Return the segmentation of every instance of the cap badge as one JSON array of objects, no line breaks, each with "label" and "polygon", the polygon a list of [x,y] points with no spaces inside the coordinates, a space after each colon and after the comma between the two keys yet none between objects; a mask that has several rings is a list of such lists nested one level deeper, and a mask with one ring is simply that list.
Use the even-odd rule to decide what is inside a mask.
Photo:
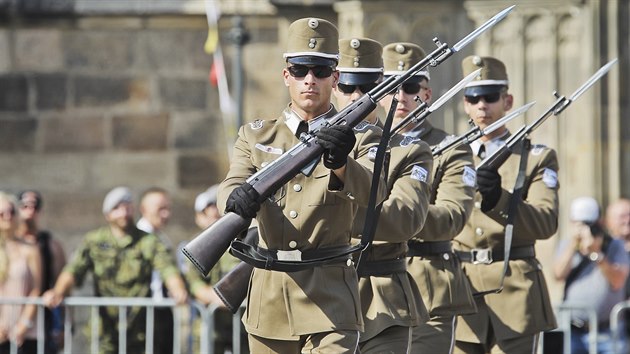
[{"label": "cap badge", "polygon": [[355,67],[359,67],[360,65],[360,61],[358,57],[355,57],[353,61],[353,66]]},{"label": "cap badge", "polygon": [[350,42],[350,44],[351,48],[356,49],[360,47],[360,41],[357,39],[352,39]]},{"label": "cap badge", "polygon": [[308,26],[312,29],[316,29],[318,27],[319,23],[317,19],[314,19],[312,18],[308,20]]},{"label": "cap badge", "polygon": [[397,53],[402,54],[405,52],[405,48],[404,45],[400,44],[398,44],[397,46],[396,44],[395,50]]},{"label": "cap badge", "polygon": [[400,71],[404,70],[405,66],[405,63],[403,61],[399,61],[398,64],[397,69],[398,67],[399,72]]},{"label": "cap badge", "polygon": [[482,66],[482,60],[480,56],[474,56],[472,59],[473,64],[477,66]]},{"label": "cap badge", "polygon": [[309,45],[308,43],[309,48],[313,49],[313,47],[314,49],[317,43],[317,40],[315,38],[311,38],[309,41]]}]

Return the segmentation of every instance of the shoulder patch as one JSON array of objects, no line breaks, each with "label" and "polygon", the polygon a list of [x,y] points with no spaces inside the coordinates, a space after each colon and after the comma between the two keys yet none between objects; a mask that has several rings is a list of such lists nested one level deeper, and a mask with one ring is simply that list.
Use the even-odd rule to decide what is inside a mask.
[{"label": "shoulder patch", "polygon": [[547,147],[546,145],[542,144],[534,144],[536,145],[532,145],[531,150],[530,149],[532,155],[536,156],[541,154]]},{"label": "shoulder patch", "polygon": [[549,188],[556,188],[558,184],[558,179],[557,172],[553,170],[548,168],[544,168],[543,176],[542,179],[544,184]]},{"label": "shoulder patch", "polygon": [[401,147],[405,147],[410,145],[415,142],[421,140],[420,138],[416,137],[408,136],[406,136],[401,140],[400,145]]},{"label": "shoulder patch", "polygon": [[374,125],[366,121],[361,121],[352,129],[358,132],[365,130],[370,126]]},{"label": "shoulder patch", "polygon": [[262,128],[263,126],[263,120],[259,119],[257,119],[250,123],[250,128],[254,130],[257,130]]},{"label": "shoulder patch", "polygon": [[424,168],[418,165],[414,165],[411,172],[411,176],[410,177],[415,180],[422,182],[426,182],[427,180],[428,175],[428,171]]},{"label": "shoulder patch", "polygon": [[377,153],[378,147],[379,146],[374,146],[370,148],[369,147],[368,154],[368,159],[371,161],[375,161]]},{"label": "shoulder patch", "polygon": [[463,171],[462,180],[465,185],[471,187],[475,187],[476,185],[476,170],[469,166],[465,166]]}]

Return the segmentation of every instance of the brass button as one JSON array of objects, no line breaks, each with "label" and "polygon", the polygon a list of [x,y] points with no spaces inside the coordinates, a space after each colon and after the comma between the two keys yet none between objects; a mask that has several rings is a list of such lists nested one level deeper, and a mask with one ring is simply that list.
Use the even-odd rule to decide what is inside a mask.
[{"label": "brass button", "polygon": [[448,253],[444,253],[443,255],[443,259],[447,261],[450,259],[450,255]]},{"label": "brass button", "polygon": [[293,190],[296,192],[300,192],[302,190],[302,186],[300,184],[297,184],[293,185]]},{"label": "brass button", "polygon": [[346,263],[347,266],[349,267],[353,265],[353,261],[350,259],[348,259]]},{"label": "brass button", "polygon": [[297,242],[295,241],[290,241],[288,245],[289,245],[290,248],[295,249],[297,246]]},{"label": "brass button", "polygon": [[478,209],[482,208],[481,207],[481,202],[477,201],[474,203],[474,207]]},{"label": "brass button", "polygon": [[475,231],[476,235],[481,236],[484,234],[484,230],[481,228],[479,227],[475,229]]},{"label": "brass button", "polygon": [[289,212],[289,216],[294,219],[298,216],[298,213],[296,211],[292,210]]}]

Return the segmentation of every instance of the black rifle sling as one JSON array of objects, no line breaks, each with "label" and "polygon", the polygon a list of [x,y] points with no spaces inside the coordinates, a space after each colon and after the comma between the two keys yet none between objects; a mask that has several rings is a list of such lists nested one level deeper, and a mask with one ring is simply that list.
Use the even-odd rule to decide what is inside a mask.
[{"label": "black rifle sling", "polygon": [[[387,185],[389,162],[389,155],[387,152],[391,135],[391,129],[396,108],[398,101],[394,96],[383,127],[383,133],[377,151],[374,164],[370,195],[366,212],[365,222],[359,246],[361,246],[360,252],[365,251],[372,243],[380,214],[382,202],[377,204],[376,197],[379,185],[381,172]],[[361,262],[361,257],[362,253],[360,253],[356,262],[356,268],[359,269]]]},{"label": "black rifle sling", "polygon": [[504,264],[499,285],[499,287],[495,289],[479,292],[472,295],[476,296],[483,296],[492,293],[500,293],[503,289],[504,281],[509,265],[511,247],[513,235],[514,219],[523,194],[523,190],[526,174],[527,163],[530,147],[530,141],[526,137],[522,142],[521,155],[518,174],[516,179],[511,200],[508,209],[507,223],[505,228],[504,251]]}]

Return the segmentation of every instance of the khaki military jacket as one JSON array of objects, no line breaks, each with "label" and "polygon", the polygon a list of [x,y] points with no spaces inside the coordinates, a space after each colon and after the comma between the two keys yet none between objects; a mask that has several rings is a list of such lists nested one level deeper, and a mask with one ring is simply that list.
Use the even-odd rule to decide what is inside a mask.
[{"label": "khaki military jacket", "polygon": [[[424,224],[429,204],[433,160],[429,146],[418,138],[408,138],[395,134],[390,141],[390,155],[387,179],[388,198],[383,202],[372,246],[363,253],[361,261],[373,261],[399,259],[404,259],[407,251],[407,242],[411,236],[419,232]],[[365,328],[360,341],[369,340],[384,330],[392,326],[412,327],[428,320],[428,314],[422,302],[417,300],[420,296],[417,286],[409,274],[405,272],[382,276],[360,277],[359,282],[359,291]],[[363,230],[366,210],[362,209],[355,221],[355,234],[360,234]]]},{"label": "khaki military jacket", "polygon": [[[89,232],[74,253],[72,260],[66,266],[63,270],[72,274],[80,286],[88,272],[93,273],[95,294],[101,297],[149,297],[151,277],[154,269],[158,271],[164,281],[179,274],[171,255],[162,242],[155,235],[146,233],[133,226],[132,232],[121,238],[115,237],[108,226]],[[118,309],[115,307],[107,309],[109,314],[117,323]],[[136,307],[128,315],[130,323],[138,312]]]},{"label": "khaki military jacket", "polygon": [[[425,224],[422,230],[414,235],[414,239],[420,241],[450,241],[462,230],[472,211],[475,186],[475,173],[471,150],[468,145],[461,145],[434,160],[432,175],[434,180],[432,184],[434,199],[431,203]],[[422,298],[431,316],[447,316],[476,312],[476,307],[469,283],[462,271],[459,260],[450,253],[445,253],[440,255],[423,258],[419,257],[411,257],[408,261],[408,270],[418,285]],[[426,122],[411,132],[417,135],[433,147],[448,140],[448,134]]]},{"label": "khaki military jacket", "polygon": [[[344,183],[341,190],[331,190],[331,171],[320,161],[310,177],[299,174],[263,203],[257,215],[261,247],[276,250],[310,250],[325,247],[346,246],[351,244],[352,223],[359,206],[366,206],[369,199],[372,163],[368,157],[368,151],[380,141],[381,130],[371,125],[362,124],[356,127],[358,153],[347,160]],[[248,333],[267,338],[285,340],[296,340],[301,335],[336,330],[362,330],[363,326],[359,303],[357,274],[351,261],[338,264],[332,264],[303,271],[288,273],[255,269],[251,279],[244,321]],[[218,200],[220,210],[224,210],[227,198],[233,189],[239,186],[251,175],[299,142],[285,122],[293,113],[288,108],[279,119],[253,122],[242,127],[234,147],[234,152],[229,172],[219,189]],[[386,193],[386,187],[381,183],[377,200],[384,200]],[[325,117],[332,117],[335,113],[333,108]]]},{"label": "khaki military jacket", "polygon": [[[462,316],[457,327],[457,340],[480,342],[487,338],[488,316],[497,339],[504,339],[533,334],[556,327],[548,292],[541,265],[536,258],[509,260],[509,269],[504,280],[504,287],[501,293],[487,295],[477,301],[485,301],[491,313],[484,313]],[[527,167],[522,199],[518,204],[518,208],[514,220],[512,247],[534,246],[536,240],[549,238],[556,232],[558,213],[558,163],[555,151],[542,145],[533,145],[527,153]],[[474,248],[489,248],[503,250],[508,210],[519,167],[521,156],[520,145],[516,150],[498,170],[502,178],[503,191],[499,201],[493,209],[485,213],[481,211],[481,195],[476,193],[474,210],[462,233],[455,238],[454,247],[466,252]],[[474,292],[479,292],[496,289],[499,285],[504,264],[501,260],[488,265],[480,264],[464,263],[464,269],[471,283]],[[480,162],[479,158],[475,157],[476,164]],[[509,134],[501,139],[506,140]]]}]

